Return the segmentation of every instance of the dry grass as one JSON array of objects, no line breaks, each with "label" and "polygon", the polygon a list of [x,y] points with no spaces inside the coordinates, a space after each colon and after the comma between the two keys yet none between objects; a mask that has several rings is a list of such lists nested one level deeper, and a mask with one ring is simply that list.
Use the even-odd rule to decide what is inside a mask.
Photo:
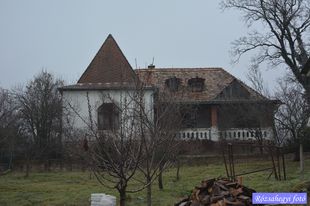
[{"label": "dry grass", "polygon": [[[94,178],[90,179],[90,172],[51,172],[49,173],[31,173],[29,178],[24,178],[22,173],[13,173],[0,177],[0,205],[5,206],[48,205],[90,205],[89,200],[90,194],[101,192],[118,196],[116,191],[111,191],[101,186]],[[161,206],[172,205],[179,199],[185,195],[189,194],[195,185],[199,184],[202,179],[225,176],[224,165],[209,165],[207,166],[183,166],[181,169],[181,179],[178,181],[175,180],[176,169],[172,168],[164,173],[164,190],[159,190],[156,181],[153,186],[153,206]],[[267,178],[270,172],[264,172],[243,176],[243,184],[260,192],[285,192],[301,190],[309,185],[310,177],[310,159],[306,160],[306,172],[302,181],[299,177],[298,163],[289,161],[287,167],[287,181],[275,181],[273,175],[268,181]],[[238,164],[236,170],[238,172],[242,172],[266,166],[269,162],[263,161],[259,162],[255,161],[247,161],[246,163]],[[133,194],[128,194],[128,205],[140,206],[145,205],[145,191]],[[136,183],[132,183],[130,187],[137,187]]]}]

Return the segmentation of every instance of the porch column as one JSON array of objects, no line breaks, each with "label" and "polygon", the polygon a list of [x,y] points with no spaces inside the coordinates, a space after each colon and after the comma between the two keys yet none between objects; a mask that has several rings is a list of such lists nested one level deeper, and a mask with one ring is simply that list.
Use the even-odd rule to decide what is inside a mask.
[{"label": "porch column", "polygon": [[218,122],[218,107],[216,105],[212,105],[211,108],[211,140],[214,141],[218,141],[219,139]]}]

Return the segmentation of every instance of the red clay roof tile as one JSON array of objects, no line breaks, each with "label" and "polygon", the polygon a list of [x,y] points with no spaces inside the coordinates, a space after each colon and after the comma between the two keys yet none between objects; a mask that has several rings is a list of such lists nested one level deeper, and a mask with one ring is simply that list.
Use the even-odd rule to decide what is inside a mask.
[{"label": "red clay roof tile", "polygon": [[[246,85],[225,70],[221,68],[156,68],[154,69],[139,69],[135,70],[140,80],[148,85],[159,88],[160,92],[166,89],[165,81],[170,78],[176,77],[176,78],[180,79],[180,88],[178,92],[174,92],[174,96],[178,101],[183,102],[197,102],[195,103],[217,100],[218,95],[236,79],[250,94],[250,100],[269,100],[263,96]],[[192,92],[188,85],[188,80],[197,77],[205,79],[205,88],[200,92]]]},{"label": "red clay roof tile", "polygon": [[105,83],[126,82],[135,82],[137,79],[135,73],[124,55],[115,40],[110,33],[105,41],[89,65],[78,81],[78,83]]}]

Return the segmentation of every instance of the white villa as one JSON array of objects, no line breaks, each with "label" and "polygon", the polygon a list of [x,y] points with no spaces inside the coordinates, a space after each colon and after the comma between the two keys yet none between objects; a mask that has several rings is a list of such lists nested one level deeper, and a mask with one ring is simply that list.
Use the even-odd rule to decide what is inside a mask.
[{"label": "white villa", "polygon": [[[179,134],[179,138],[184,140],[199,139],[205,139],[215,141],[222,139],[234,140],[235,139],[244,140],[253,139],[258,135],[270,140],[273,136],[272,123],[273,125],[273,112],[276,107],[278,102],[267,98],[252,89],[222,68],[155,68],[154,64],[144,69],[133,70],[129,63],[114,39],[110,34],[89,65],[76,84],[65,86],[60,89],[63,95],[64,103],[68,103],[79,112],[74,112],[74,126],[78,128],[85,128],[85,122],[81,119],[87,119],[91,114],[98,130],[108,130],[117,129],[120,123],[119,119],[122,109],[119,109],[121,102],[125,101],[127,95],[134,91],[136,83],[140,81],[146,84],[144,95],[144,102],[151,114],[154,110],[154,96],[157,92],[168,91],[174,94],[176,102],[186,105],[191,105],[196,112],[187,111],[185,116],[187,120]],[[90,107],[92,112],[89,115]]]}]

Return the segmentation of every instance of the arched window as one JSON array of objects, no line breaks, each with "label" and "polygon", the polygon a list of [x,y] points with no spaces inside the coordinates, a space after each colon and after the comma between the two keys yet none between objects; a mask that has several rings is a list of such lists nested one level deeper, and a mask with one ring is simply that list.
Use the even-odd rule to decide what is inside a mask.
[{"label": "arched window", "polygon": [[169,88],[170,91],[178,91],[181,80],[179,78],[173,77],[172,78],[166,79],[165,82],[166,87]]},{"label": "arched window", "polygon": [[204,90],[204,88],[205,84],[204,86],[205,79],[197,77],[196,78],[192,78],[188,80],[188,84],[190,87],[192,92],[200,92]]},{"label": "arched window", "polygon": [[113,103],[103,103],[98,109],[98,130],[117,130],[119,127],[119,108]]}]

